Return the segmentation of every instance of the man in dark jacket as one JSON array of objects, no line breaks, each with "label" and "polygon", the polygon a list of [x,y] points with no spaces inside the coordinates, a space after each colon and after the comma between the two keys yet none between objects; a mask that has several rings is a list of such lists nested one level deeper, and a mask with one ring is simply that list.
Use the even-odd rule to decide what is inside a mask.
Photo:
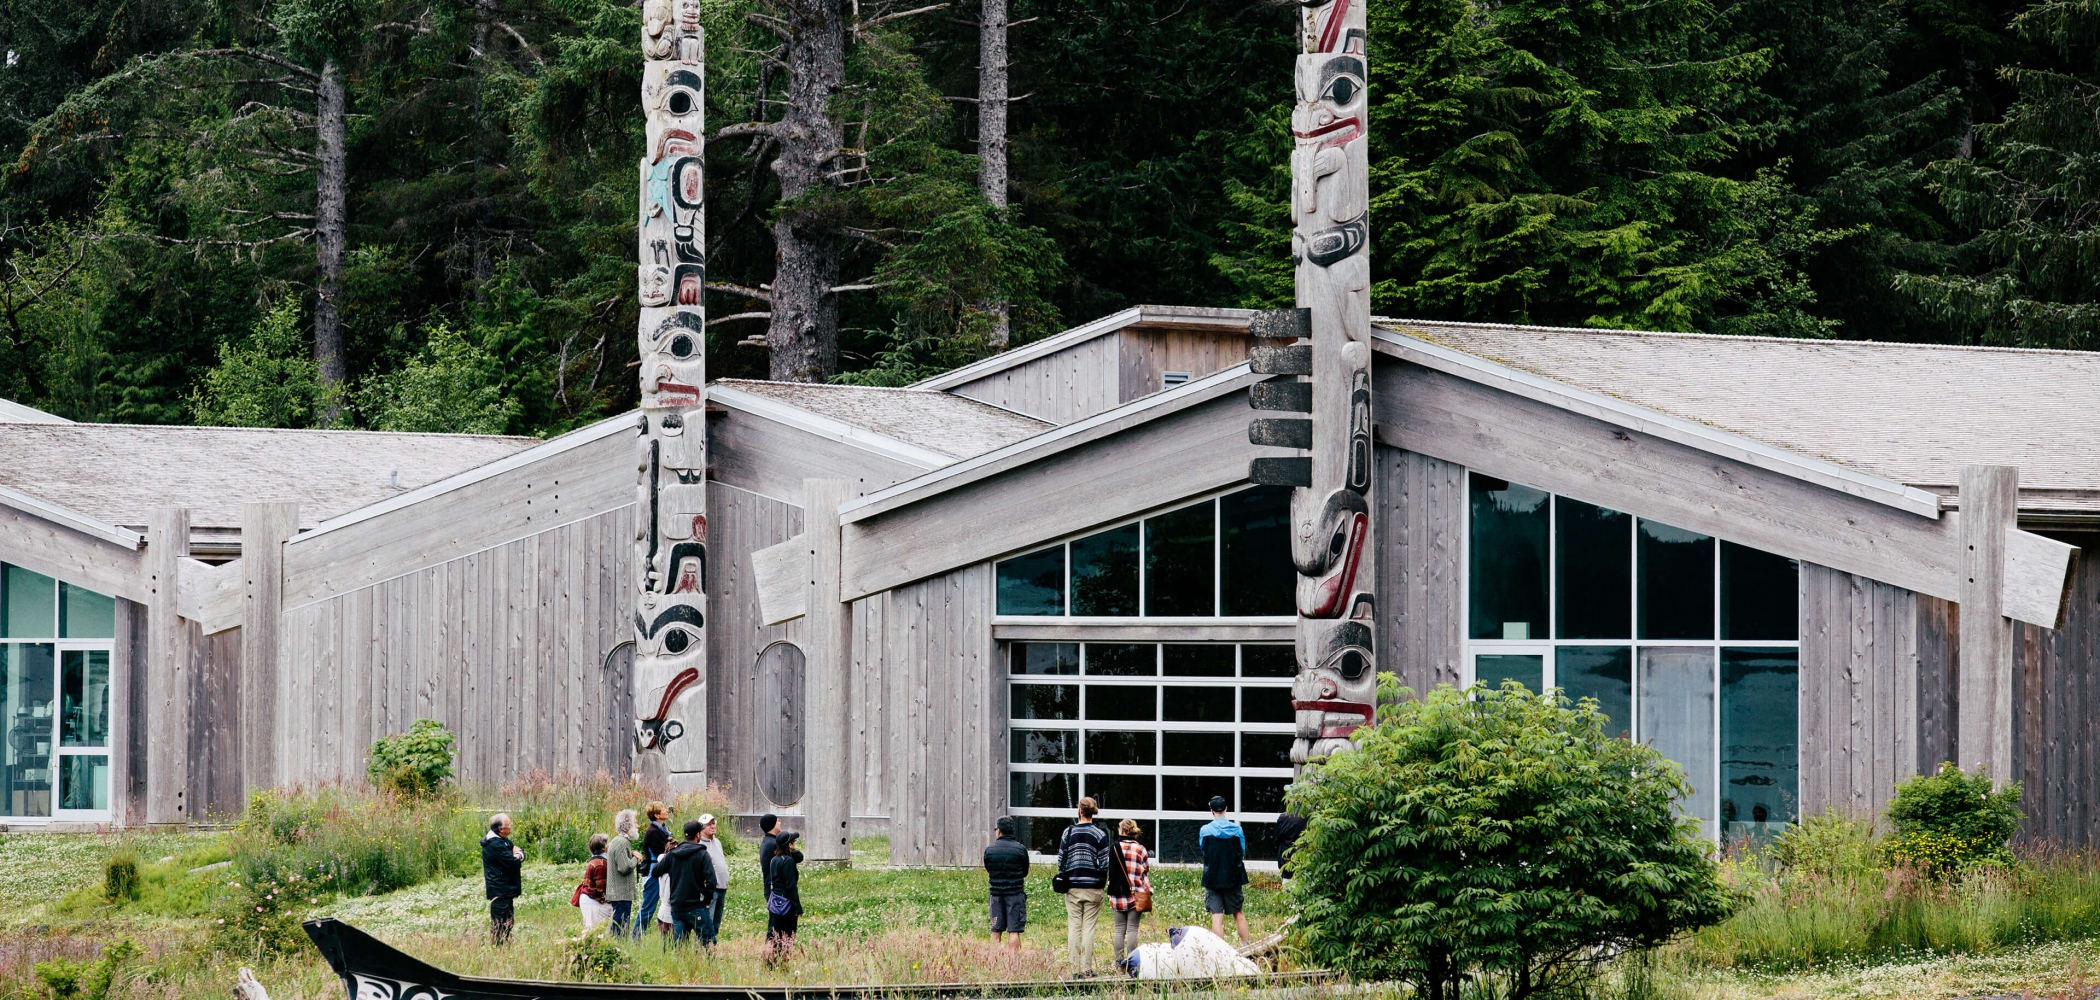
[{"label": "man in dark jacket", "polygon": [[765,906],[772,893],[771,868],[771,860],[774,856],[780,829],[777,815],[767,813],[758,818],[761,835],[758,854],[761,879],[761,906]]},{"label": "man in dark jacket", "polygon": [[1199,830],[1199,846],[1203,860],[1203,885],[1205,889],[1205,906],[1211,916],[1213,933],[1223,938],[1226,915],[1234,916],[1240,941],[1244,944],[1250,940],[1249,928],[1244,913],[1244,887],[1248,880],[1244,862],[1247,844],[1244,832],[1237,822],[1226,817],[1227,801],[1221,796],[1215,796],[1208,802],[1214,819]]},{"label": "man in dark jacket", "polygon": [[698,842],[703,825],[697,820],[688,820],[684,826],[685,840],[668,851],[658,865],[669,877],[669,892],[665,904],[670,912],[673,944],[680,943],[689,932],[696,934],[703,943],[713,938],[709,924],[709,910],[713,894],[715,869],[705,846]]},{"label": "man in dark jacket", "polygon": [[507,944],[514,926],[514,899],[522,893],[521,871],[523,852],[508,839],[513,830],[512,822],[506,813],[497,813],[490,818],[489,831],[481,843],[486,895],[489,899],[492,940],[499,945]]},{"label": "man in dark jacket", "polygon": [[988,875],[991,931],[996,942],[1009,942],[1012,950],[1018,954],[1021,947],[1021,935],[1026,925],[1026,903],[1025,881],[1029,871],[1030,859],[1028,849],[1015,837],[1015,821],[1010,817],[1000,817],[996,823],[995,838],[983,851],[983,863]]},{"label": "man in dark jacket", "polygon": [[1274,829],[1279,852],[1279,866],[1281,877],[1288,880],[1291,876],[1289,863],[1295,851],[1298,841],[1306,827],[1306,819],[1291,812],[1286,812],[1278,816]]}]

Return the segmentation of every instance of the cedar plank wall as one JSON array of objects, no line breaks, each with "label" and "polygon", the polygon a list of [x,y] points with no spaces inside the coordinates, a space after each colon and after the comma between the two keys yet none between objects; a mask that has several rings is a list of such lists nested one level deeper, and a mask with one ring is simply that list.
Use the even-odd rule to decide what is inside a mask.
[{"label": "cedar plank wall", "polygon": [[1153,328],[1135,326],[1118,331],[1120,358],[1119,402],[1126,403],[1163,390],[1162,375],[1167,371],[1187,371],[1195,378],[1201,378],[1248,360],[1251,338],[1240,330]]},{"label": "cedar plank wall", "polygon": [[710,565],[708,638],[709,656],[708,712],[710,743],[708,763],[711,781],[722,786],[735,813],[791,812],[789,803],[773,803],[766,798],[758,771],[760,752],[769,735],[760,716],[759,695],[762,685],[755,671],[758,654],[779,639],[802,644],[803,626],[801,618],[779,626],[762,626],[751,562],[751,552],[789,539],[802,530],[803,514],[801,507],[720,482],[708,483]]},{"label": "cedar plank wall", "polygon": [[1461,578],[1462,535],[1467,498],[1464,468],[1458,465],[1397,448],[1378,446],[1373,501],[1380,510],[1375,537],[1378,547],[1378,592],[1387,609],[1380,616],[1378,642],[1380,669],[1397,674],[1401,683],[1421,697],[1440,684],[1458,685],[1464,608]]},{"label": "cedar plank wall", "polygon": [[189,739],[190,778],[187,799],[196,805],[196,816],[203,822],[229,821],[244,808],[246,791],[242,772],[240,727],[241,629],[237,627],[205,637],[198,623],[185,619],[181,625],[189,631],[188,643],[192,654],[190,703],[192,710]]},{"label": "cedar plank wall", "polygon": [[992,564],[979,563],[854,602],[855,719],[868,769],[854,796],[856,816],[880,807],[862,796],[879,781],[886,799],[892,864],[971,867],[979,864],[985,835],[1003,802],[1005,723],[1004,693],[990,629],[994,584]]},{"label": "cedar plank wall", "polygon": [[2014,702],[2016,717],[2013,754],[2015,777],[2023,783],[2023,803],[2027,816],[2022,836],[2067,847],[2092,848],[2098,842],[2094,796],[2100,794],[2100,752],[2096,752],[2096,715],[2100,715],[2100,684],[2095,683],[2095,665],[2100,662],[2100,547],[2100,534],[2062,534],[2054,537],[2082,547],[2062,629],[2053,631],[2026,624],[2015,625]]},{"label": "cedar plank wall", "polygon": [[363,776],[366,748],[378,736],[405,730],[418,718],[437,718],[459,738],[456,772],[466,782],[500,782],[538,770],[626,774],[630,745],[629,657],[614,657],[610,669],[600,667],[609,649],[631,636],[631,567],[636,515],[630,504],[427,567],[285,612],[282,632],[279,782],[289,784],[355,779]]},{"label": "cedar plank wall", "polygon": [[1119,396],[1120,341],[1115,334],[1107,334],[952,388],[953,393],[1062,425],[1112,408],[1124,401]]},{"label": "cedar plank wall", "polygon": [[1920,756],[1919,661],[1920,611],[1917,595],[1907,590],[1804,562],[1798,576],[1800,633],[1799,748],[1800,812],[1804,817],[1832,807],[1861,818],[1879,816],[1898,781],[1916,771]]}]

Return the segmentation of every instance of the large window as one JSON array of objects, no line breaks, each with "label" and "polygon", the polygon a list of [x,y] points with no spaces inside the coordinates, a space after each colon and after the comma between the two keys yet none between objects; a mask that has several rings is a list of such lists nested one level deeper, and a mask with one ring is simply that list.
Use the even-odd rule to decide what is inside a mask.
[{"label": "large window", "polygon": [[1093,796],[1111,826],[1125,817],[1138,820],[1145,840],[1164,862],[1198,862],[1197,832],[1209,818],[1209,799],[1221,795],[1246,827],[1255,860],[1276,858],[1272,825],[1293,772],[1289,757],[1295,727],[1289,686],[1296,669],[1293,647],[1284,644],[1072,643],[1015,642],[1007,646],[1010,677],[1009,805],[1033,851],[1052,855],[1080,797]]},{"label": "large window", "polygon": [[1797,817],[1797,567],[1792,560],[1695,532],[1475,473],[1469,480],[1467,680],[1493,685],[1513,679],[1536,691],[1555,686],[1572,699],[1594,698],[1617,732],[1652,745],[1683,767],[1695,793],[1683,805],[1710,833],[1728,837],[1765,834]]},{"label": "large window", "polygon": [[0,816],[106,820],[110,809],[110,662],[115,632],[115,600],[15,566],[0,564]]},{"label": "large window", "polygon": [[1292,616],[1295,571],[1291,565],[1288,532],[1290,489],[1283,487],[1254,487],[1114,527],[997,563],[997,612],[1003,616],[1146,617]]}]

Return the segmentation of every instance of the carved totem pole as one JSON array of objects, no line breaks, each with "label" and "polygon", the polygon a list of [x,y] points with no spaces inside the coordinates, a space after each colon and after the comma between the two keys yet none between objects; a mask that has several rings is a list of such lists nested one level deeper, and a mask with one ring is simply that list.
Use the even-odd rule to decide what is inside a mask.
[{"label": "carved totem pole", "polygon": [[704,49],[699,0],[648,0],[644,13],[642,100],[646,117],[646,148],[641,162],[638,273],[641,416],[639,423],[635,627],[636,774],[695,786],[705,782],[705,705],[707,556],[704,313],[705,260],[702,157]]},{"label": "carved totem pole", "polygon": [[1296,60],[1292,168],[1293,246],[1297,309],[1266,312],[1255,319],[1252,333],[1279,345],[1294,337],[1311,342],[1254,348],[1255,371],[1282,376],[1309,376],[1310,382],[1282,379],[1257,385],[1250,400],[1256,408],[1310,413],[1310,418],[1267,418],[1254,421],[1249,434],[1253,443],[1310,450],[1310,458],[1256,458],[1249,476],[1257,483],[1292,485],[1293,558],[1299,577],[1296,595],[1298,674],[1292,690],[1297,732],[1291,759],[1300,764],[1352,747],[1351,734],[1373,718],[1376,693],[1374,547],[1370,504],[1373,467],[1369,302],[1366,23],[1363,0],[1301,0],[1301,51]]}]

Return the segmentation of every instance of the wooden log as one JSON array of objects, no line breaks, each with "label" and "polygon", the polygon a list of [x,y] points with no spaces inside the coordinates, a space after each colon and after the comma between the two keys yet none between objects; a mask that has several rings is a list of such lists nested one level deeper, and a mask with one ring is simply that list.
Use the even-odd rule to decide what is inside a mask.
[{"label": "wooden log", "polygon": [[804,514],[807,576],[805,638],[806,642],[804,756],[807,791],[804,800],[806,854],[810,861],[850,865],[850,733],[848,705],[852,695],[851,607],[842,600],[842,551],[838,507],[854,496],[855,483],[839,479],[808,479],[803,482]]},{"label": "wooden log", "polygon": [[242,569],[244,602],[240,613],[242,677],[241,690],[242,775],[247,789],[270,787],[285,781],[278,768],[279,668],[283,661],[279,638],[283,611],[284,543],[298,533],[299,503],[244,503],[242,510],[242,558],[235,563]]},{"label": "wooden log", "polygon": [[186,795],[189,783],[189,695],[192,665],[187,632],[178,613],[181,568],[189,546],[189,513],[186,508],[158,507],[150,511],[146,555],[149,588],[146,677],[146,723],[150,760],[147,765],[146,822],[150,824],[186,824],[192,819]]},{"label": "wooden log", "polygon": [[1997,783],[2012,781],[2012,735],[2013,625],[2004,615],[2004,586],[2008,532],[2014,529],[2017,515],[2018,469],[2008,466],[1964,466],[1960,478],[1960,514],[1957,527],[1960,546],[1959,598],[1961,611],[1958,734],[1958,762],[1968,768],[1984,767]]}]

